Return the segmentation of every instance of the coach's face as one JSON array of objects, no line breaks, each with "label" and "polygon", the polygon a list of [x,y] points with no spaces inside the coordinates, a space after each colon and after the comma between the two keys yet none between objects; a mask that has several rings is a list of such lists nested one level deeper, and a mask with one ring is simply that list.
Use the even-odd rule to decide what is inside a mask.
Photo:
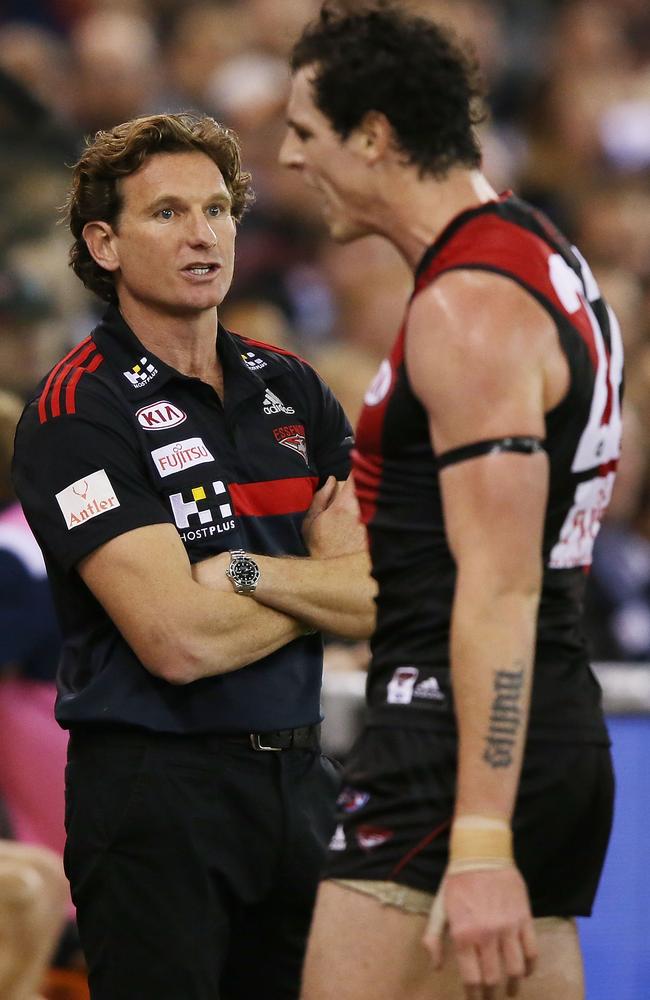
[{"label": "coach's face", "polygon": [[287,132],[280,150],[279,158],[282,165],[299,172],[307,184],[321,195],[323,216],[333,238],[341,242],[346,242],[375,231],[368,214],[370,180],[367,155],[367,137],[362,129],[356,129],[344,140],[335,132],[327,118],[314,103],[312,83],[314,72],[313,67],[303,67],[293,77],[287,112]]},{"label": "coach's face", "polygon": [[157,313],[191,316],[212,309],[221,303],[231,285],[234,262],[235,225],[231,212],[231,199],[219,167],[201,151],[154,154],[135,172],[121,180],[122,208],[115,224],[91,222],[83,230],[89,250],[100,265],[113,272],[119,301],[123,308],[133,303]]}]

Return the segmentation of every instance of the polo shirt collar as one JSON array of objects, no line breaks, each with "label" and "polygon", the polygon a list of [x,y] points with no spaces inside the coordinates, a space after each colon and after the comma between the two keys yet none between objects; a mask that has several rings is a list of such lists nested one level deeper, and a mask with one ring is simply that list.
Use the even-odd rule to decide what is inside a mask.
[{"label": "polo shirt collar", "polygon": [[[123,390],[128,397],[143,399],[160,393],[164,385],[173,379],[195,381],[192,377],[180,372],[146,349],[126,322],[116,306],[110,305],[91,335],[98,348],[118,375]],[[267,379],[285,370],[277,357],[260,347],[259,352],[252,349],[251,344],[227,330],[220,323],[215,339],[217,352],[224,372],[224,382],[230,396],[232,391],[241,398],[264,390]]]}]

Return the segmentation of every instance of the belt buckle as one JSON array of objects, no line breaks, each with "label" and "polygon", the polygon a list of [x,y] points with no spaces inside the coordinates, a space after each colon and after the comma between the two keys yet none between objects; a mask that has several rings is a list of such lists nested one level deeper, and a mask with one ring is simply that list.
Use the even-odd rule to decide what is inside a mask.
[{"label": "belt buckle", "polygon": [[269,746],[263,745],[260,741],[260,734],[256,733],[251,733],[249,736],[252,748],[257,751],[264,751],[281,752],[283,748],[279,747]]}]

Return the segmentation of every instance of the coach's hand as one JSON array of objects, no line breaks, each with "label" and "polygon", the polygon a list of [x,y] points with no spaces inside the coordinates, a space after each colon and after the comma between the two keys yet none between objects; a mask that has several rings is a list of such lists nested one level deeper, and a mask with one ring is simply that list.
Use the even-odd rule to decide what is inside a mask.
[{"label": "coach's hand", "polygon": [[446,875],[440,887],[423,940],[432,955],[435,968],[440,969],[443,963],[443,937],[447,924],[454,949],[467,1000],[494,1000],[498,986],[505,983],[507,997],[517,997],[522,979],[533,972],[537,955],[536,937],[526,887],[518,870],[514,866],[496,870],[474,871]]},{"label": "coach's hand", "polygon": [[351,475],[344,483],[338,483],[331,475],[322,488],[316,492],[303,523],[303,535],[311,556],[315,558],[326,559],[346,555],[366,550],[367,545],[366,532],[360,518],[359,508]]}]

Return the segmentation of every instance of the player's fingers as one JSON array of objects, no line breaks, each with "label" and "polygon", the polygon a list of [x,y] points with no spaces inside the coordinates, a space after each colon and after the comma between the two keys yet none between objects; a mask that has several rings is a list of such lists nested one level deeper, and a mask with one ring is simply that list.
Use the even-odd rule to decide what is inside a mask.
[{"label": "player's fingers", "polygon": [[499,946],[498,938],[493,937],[476,949],[480,968],[482,988],[481,996],[483,1000],[495,1000],[497,987],[502,981],[502,964]]},{"label": "player's fingers", "polygon": [[501,941],[501,949],[503,964],[507,979],[506,995],[510,997],[517,996],[519,989],[519,982],[526,974],[526,967],[522,942],[517,933],[507,933]]},{"label": "player's fingers", "polygon": [[481,968],[477,949],[472,945],[464,947],[456,946],[456,955],[459,972],[463,985],[466,1000],[483,1000],[483,993]]},{"label": "player's fingers", "polygon": [[443,887],[442,882],[433,903],[423,938],[423,943],[430,953],[432,957],[434,968],[438,969],[442,966],[444,958],[443,943],[443,938],[446,921]]},{"label": "player's fingers", "polygon": [[538,950],[537,939],[534,924],[532,920],[526,920],[522,927],[521,937],[525,966],[525,975],[528,976],[534,971],[537,961],[538,955]]}]

